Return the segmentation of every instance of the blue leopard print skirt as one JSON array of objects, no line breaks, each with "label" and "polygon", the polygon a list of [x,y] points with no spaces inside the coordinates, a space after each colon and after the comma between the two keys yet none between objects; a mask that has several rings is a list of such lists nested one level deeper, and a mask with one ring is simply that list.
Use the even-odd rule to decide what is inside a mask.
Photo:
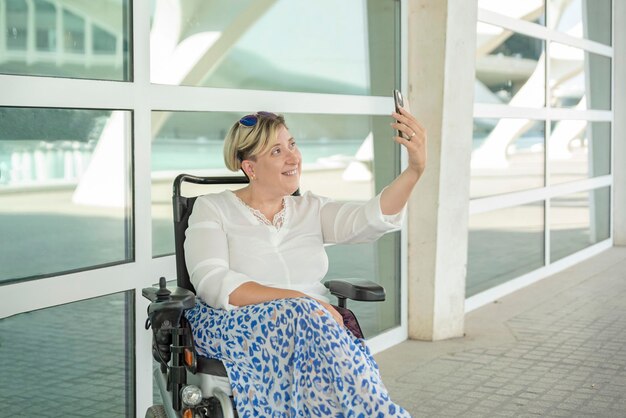
[{"label": "blue leopard print skirt", "polygon": [[229,311],[211,308],[199,299],[195,307],[185,313],[193,329],[196,349],[199,355],[220,360],[224,363],[229,377],[237,410],[240,417],[410,417],[407,411],[392,402],[382,382],[377,365],[365,343],[340,326],[322,305],[310,298],[281,299],[259,304],[240,307]]}]

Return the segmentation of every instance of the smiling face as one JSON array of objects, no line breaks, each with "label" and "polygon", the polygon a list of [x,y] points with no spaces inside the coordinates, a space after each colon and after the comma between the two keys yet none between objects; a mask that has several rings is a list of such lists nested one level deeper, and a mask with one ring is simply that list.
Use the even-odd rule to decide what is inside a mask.
[{"label": "smiling face", "polygon": [[272,196],[281,196],[289,195],[296,191],[299,186],[302,163],[302,157],[294,139],[285,126],[281,126],[276,139],[271,145],[269,149],[253,159],[245,160],[243,165],[249,177],[253,179],[251,183],[256,187]]}]

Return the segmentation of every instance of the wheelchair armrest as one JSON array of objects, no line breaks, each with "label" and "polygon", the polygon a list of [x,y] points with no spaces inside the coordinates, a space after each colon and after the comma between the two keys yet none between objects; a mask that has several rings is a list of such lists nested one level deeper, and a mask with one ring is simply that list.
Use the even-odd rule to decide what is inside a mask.
[{"label": "wheelchair armrest", "polygon": [[352,300],[361,301],[384,301],[386,296],[384,288],[376,283],[368,280],[351,278],[349,279],[334,279],[326,281],[324,284],[330,291],[335,296],[341,299],[347,298]]}]

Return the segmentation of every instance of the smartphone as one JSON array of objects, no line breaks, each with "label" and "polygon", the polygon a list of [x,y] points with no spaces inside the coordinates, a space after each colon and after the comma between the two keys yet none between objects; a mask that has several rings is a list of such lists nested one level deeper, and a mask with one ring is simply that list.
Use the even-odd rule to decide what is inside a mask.
[{"label": "smartphone", "polygon": [[399,107],[404,107],[404,100],[402,95],[400,91],[394,88],[393,93],[394,100],[395,106],[395,111],[398,113],[400,113]]},{"label": "smartphone", "polygon": [[[400,91],[394,88],[393,93],[395,107],[395,111],[396,113],[400,113],[400,107],[404,107],[404,100],[402,95]],[[401,131],[397,131],[397,136],[404,137],[404,135]]]}]

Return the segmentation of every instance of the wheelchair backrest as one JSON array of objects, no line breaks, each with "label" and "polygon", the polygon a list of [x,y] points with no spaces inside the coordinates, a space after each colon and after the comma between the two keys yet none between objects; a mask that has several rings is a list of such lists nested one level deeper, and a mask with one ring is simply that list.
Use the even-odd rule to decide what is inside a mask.
[{"label": "wheelchair backrest", "polygon": [[201,185],[222,185],[243,184],[248,183],[248,178],[241,176],[221,176],[201,177],[185,174],[181,174],[176,177],[173,186],[173,195],[172,199],[173,205],[175,253],[177,278],[177,286],[196,292],[190,280],[189,274],[186,267],[184,250],[185,232],[188,226],[188,221],[197,197],[186,197],[182,195],[182,184],[186,182]]}]

